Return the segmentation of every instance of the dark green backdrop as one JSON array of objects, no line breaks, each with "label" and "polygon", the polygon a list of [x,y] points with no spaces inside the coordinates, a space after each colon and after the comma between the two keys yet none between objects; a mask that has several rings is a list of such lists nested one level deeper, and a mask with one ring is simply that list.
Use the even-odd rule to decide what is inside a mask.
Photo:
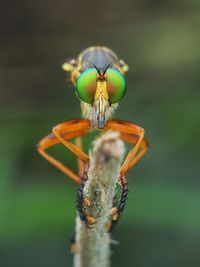
[{"label": "dark green backdrop", "polygon": [[[39,139],[48,133],[52,126],[62,121],[80,116],[79,100],[75,97],[74,90],[67,83],[66,75],[60,68],[65,59],[75,56],[83,49],[91,45],[105,45],[116,51],[131,67],[127,77],[128,88],[126,95],[122,101],[115,117],[131,121],[144,127],[150,143],[150,152],[128,175],[130,189],[127,207],[119,224],[113,234],[113,239],[120,240],[120,245],[112,247],[112,266],[163,267],[196,267],[200,265],[200,215],[199,211],[200,201],[199,133],[200,127],[200,95],[199,91],[200,81],[200,4],[197,0],[153,1],[75,1],[60,0],[26,1],[8,1],[0,0],[0,255],[0,266],[30,267],[72,266],[72,257],[68,250],[68,242],[74,227],[76,192],[77,187],[74,183],[52,167],[37,154],[35,146]],[[75,159],[64,149],[59,148],[53,151],[71,166],[75,166]]]}]

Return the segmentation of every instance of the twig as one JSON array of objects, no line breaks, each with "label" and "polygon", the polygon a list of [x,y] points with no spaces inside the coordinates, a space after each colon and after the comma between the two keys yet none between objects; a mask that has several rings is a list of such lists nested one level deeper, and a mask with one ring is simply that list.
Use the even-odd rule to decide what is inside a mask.
[{"label": "twig", "polygon": [[109,212],[112,207],[120,166],[124,153],[124,144],[119,138],[119,134],[116,132],[107,132],[95,141],[92,151],[90,153],[90,165],[88,173],[88,179],[83,190],[84,197],[90,200],[91,205],[84,208],[84,213],[96,218],[96,222],[90,227],[87,227],[77,214],[76,223],[76,234],[77,252],[74,257],[74,267],[110,267],[110,236],[106,229],[106,225],[110,222]]}]

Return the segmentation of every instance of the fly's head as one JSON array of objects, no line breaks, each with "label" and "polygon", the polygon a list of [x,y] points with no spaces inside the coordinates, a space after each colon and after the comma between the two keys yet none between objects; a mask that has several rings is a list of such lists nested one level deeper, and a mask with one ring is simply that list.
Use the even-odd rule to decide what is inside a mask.
[{"label": "fly's head", "polygon": [[99,70],[95,67],[83,71],[78,77],[76,83],[76,92],[82,103],[83,115],[86,118],[91,120],[93,124],[97,125],[98,128],[103,129],[105,126],[106,121],[110,118],[115,109],[117,108],[118,104],[123,97],[125,93],[126,89],[126,83],[124,75],[117,69],[113,68],[109,66],[104,70]]}]

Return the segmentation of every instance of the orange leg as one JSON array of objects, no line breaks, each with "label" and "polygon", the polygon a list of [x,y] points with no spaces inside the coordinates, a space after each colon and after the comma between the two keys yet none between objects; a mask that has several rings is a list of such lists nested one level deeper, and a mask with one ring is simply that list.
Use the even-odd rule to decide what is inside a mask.
[{"label": "orange leg", "polygon": [[[131,164],[130,165],[129,169],[131,168],[144,156],[148,149],[148,142],[145,137],[144,137],[140,145],[140,149],[133,159]],[[131,144],[135,145],[138,140],[139,139],[135,136],[130,134],[125,134],[121,133],[120,138],[121,136],[121,139]]]},{"label": "orange leg", "polygon": [[[124,176],[128,170],[136,164],[142,157],[146,152],[148,148],[148,144],[146,140],[145,138],[144,140],[144,129],[137,125],[124,121],[115,120],[111,120],[107,122],[106,127],[109,129],[120,132],[121,135],[120,138],[134,145],[135,146],[131,149],[126,158],[120,169],[120,176]],[[138,150],[141,149],[140,151]]]},{"label": "orange leg", "polygon": [[[52,131],[59,141],[73,153],[80,159],[85,162],[87,162],[89,158],[88,155],[83,152],[80,148],[68,141],[70,139],[87,133],[90,127],[90,123],[88,120],[84,119],[75,119],[77,120],[73,120],[66,122],[62,123],[54,127],[53,127]],[[66,136],[67,133],[72,134],[72,138],[71,136],[70,138]]]},{"label": "orange leg", "polygon": [[53,128],[53,134],[51,134],[43,138],[39,143],[37,147],[38,151],[45,159],[68,176],[73,180],[78,183],[80,183],[81,179],[78,175],[74,173],[71,169],[64,165],[62,163],[51,156],[45,151],[46,149],[59,143],[62,143],[73,153],[81,160],[85,163],[88,161],[88,156],[79,148],[67,140],[69,140],[87,133],[90,127],[90,124],[88,120],[82,119],[74,119],[76,120],[71,120],[60,124],[58,125]]}]

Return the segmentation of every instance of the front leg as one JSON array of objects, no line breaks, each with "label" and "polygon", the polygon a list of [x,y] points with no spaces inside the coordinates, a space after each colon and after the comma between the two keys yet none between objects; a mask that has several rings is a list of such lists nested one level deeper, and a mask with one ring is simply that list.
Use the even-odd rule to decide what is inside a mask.
[{"label": "front leg", "polygon": [[85,163],[88,162],[88,155],[83,152],[80,148],[70,142],[69,140],[83,135],[87,133],[90,127],[90,123],[88,120],[82,119],[75,119],[60,124],[54,127],[53,129],[53,133],[52,133],[45,137],[38,143],[37,147],[38,151],[44,158],[58,169],[68,176],[73,180],[78,183],[82,182],[81,181],[81,178],[73,171],[67,166],[66,166],[46,152],[47,149],[60,143],[62,143],[73,153],[82,161]]},{"label": "front leg", "polygon": [[118,220],[125,206],[125,204],[128,192],[128,186],[127,182],[125,178],[125,175],[129,169],[133,167],[144,155],[147,151],[148,147],[148,143],[146,139],[144,137],[144,129],[134,124],[130,123],[126,121],[114,120],[109,120],[106,125],[107,129],[109,129],[120,132],[120,138],[125,141],[134,145],[134,146],[130,151],[124,161],[120,169],[120,173],[118,181],[121,187],[121,195],[118,207],[113,207],[110,212],[112,216],[111,226],[110,227],[109,231],[111,231]]},{"label": "front leg", "polygon": [[144,130],[143,128],[139,126],[126,121],[120,120],[109,120],[106,125],[107,129],[108,129],[120,132],[120,138],[134,145],[135,146],[131,149],[126,158],[120,169],[120,173],[122,176],[126,174],[128,170],[136,164],[144,155],[147,151],[148,147],[148,143],[146,139],[144,137]]},{"label": "front leg", "polygon": [[80,219],[85,223],[87,227],[88,227],[96,222],[96,220],[95,218],[88,215],[84,212],[85,207],[89,207],[91,205],[91,201],[88,199],[84,197],[84,188],[86,181],[87,183],[88,177],[88,170],[89,166],[87,163],[85,166],[84,172],[82,177],[81,182],[78,189],[77,196],[77,208]]}]

